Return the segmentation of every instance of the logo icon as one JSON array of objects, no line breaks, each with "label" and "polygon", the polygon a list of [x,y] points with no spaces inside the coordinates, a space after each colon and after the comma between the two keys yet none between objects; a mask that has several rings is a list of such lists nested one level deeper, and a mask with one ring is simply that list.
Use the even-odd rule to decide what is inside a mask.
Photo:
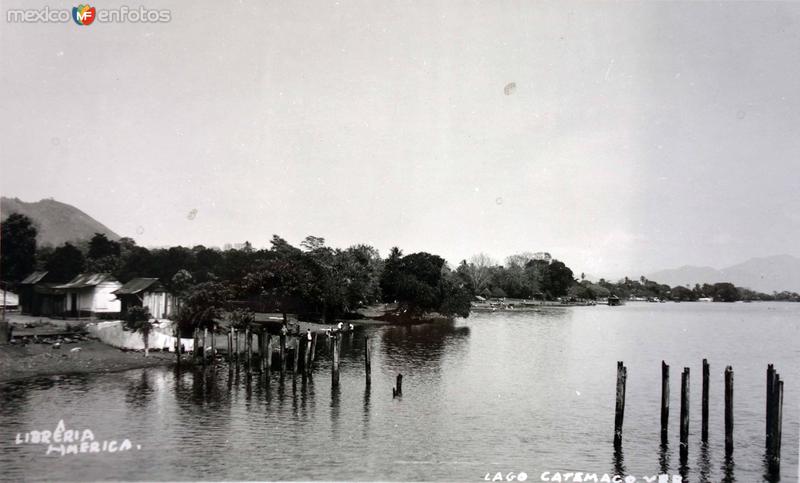
[{"label": "logo icon", "polygon": [[86,26],[92,24],[95,19],[96,13],[96,9],[88,5],[81,5],[72,8],[72,17],[76,24]]}]

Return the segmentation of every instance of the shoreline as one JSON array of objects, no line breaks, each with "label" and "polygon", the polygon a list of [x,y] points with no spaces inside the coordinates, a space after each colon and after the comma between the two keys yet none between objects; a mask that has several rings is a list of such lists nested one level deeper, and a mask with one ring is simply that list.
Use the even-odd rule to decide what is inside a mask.
[{"label": "shoreline", "polygon": [[[171,366],[175,365],[175,354],[151,351],[148,357],[144,357],[143,351],[123,351],[93,339],[89,340],[62,344],[58,350],[49,344],[20,344],[0,346],[0,384],[9,383],[41,377],[110,373],[142,368]],[[80,347],[79,351],[71,351]]]}]

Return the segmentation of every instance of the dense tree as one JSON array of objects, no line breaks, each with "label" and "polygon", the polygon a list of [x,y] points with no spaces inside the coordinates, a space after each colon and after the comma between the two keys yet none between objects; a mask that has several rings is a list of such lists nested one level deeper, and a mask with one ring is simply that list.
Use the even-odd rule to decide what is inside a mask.
[{"label": "dense tree", "polygon": [[54,250],[48,258],[45,265],[45,269],[49,272],[52,279],[65,282],[70,280],[85,270],[86,264],[83,254],[78,248],[69,243],[65,243]]},{"label": "dense tree", "polygon": [[575,283],[572,270],[562,262],[554,259],[544,270],[542,278],[542,290],[552,297],[559,297],[567,294],[568,289]]},{"label": "dense tree", "polygon": [[107,257],[119,257],[121,249],[120,247],[120,243],[109,239],[105,234],[100,233],[96,233],[91,239],[90,238],[87,257],[92,260],[96,260]]},{"label": "dense tree", "polygon": [[148,308],[139,306],[129,307],[124,319],[124,324],[127,329],[139,333],[142,337],[144,343],[145,357],[147,357],[149,353],[149,335],[153,329],[153,325],[151,321],[151,315]]},{"label": "dense tree", "polygon": [[445,316],[468,316],[472,296],[466,284],[446,267],[445,262],[441,257],[423,252],[402,256],[399,250],[393,249],[386,262],[380,286],[389,292],[385,296],[385,301],[397,301],[402,312],[406,312],[412,316],[419,316],[426,313],[435,312]]},{"label": "dense tree", "polygon": [[36,261],[36,240],[37,230],[28,216],[14,213],[0,224],[0,267],[2,280],[8,282],[19,282],[35,269]]}]

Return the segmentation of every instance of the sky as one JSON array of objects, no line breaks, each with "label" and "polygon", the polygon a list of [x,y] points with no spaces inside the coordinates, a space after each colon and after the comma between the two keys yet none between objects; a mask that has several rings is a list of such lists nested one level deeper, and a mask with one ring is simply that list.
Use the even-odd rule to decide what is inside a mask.
[{"label": "sky", "polygon": [[[453,264],[482,251],[498,260],[523,251],[548,251],[578,272],[601,276],[636,275],[687,264],[723,267],[752,257],[786,253],[800,256],[800,88],[800,2],[760,3],[373,1],[148,2],[142,7],[170,10],[169,23],[9,23],[8,9],[72,9],[72,3],[0,0],[0,194],[28,201],[50,198],[75,205],[122,236],[132,236],[143,246],[188,245],[220,246],[247,240],[257,247],[268,246],[273,233],[297,244],[307,235],[321,236],[337,248],[367,242],[387,255],[389,247],[440,254]],[[98,9],[119,8],[125,2],[104,2]]]}]

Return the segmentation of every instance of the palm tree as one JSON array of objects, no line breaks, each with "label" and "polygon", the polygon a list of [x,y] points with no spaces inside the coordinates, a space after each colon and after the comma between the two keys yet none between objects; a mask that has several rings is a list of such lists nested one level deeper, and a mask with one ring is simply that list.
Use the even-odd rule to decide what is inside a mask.
[{"label": "palm tree", "polygon": [[145,353],[145,357],[147,357],[149,353],[149,335],[153,328],[153,324],[150,320],[151,316],[149,308],[136,306],[129,309],[125,317],[125,325],[128,329],[141,334],[144,343]]}]

